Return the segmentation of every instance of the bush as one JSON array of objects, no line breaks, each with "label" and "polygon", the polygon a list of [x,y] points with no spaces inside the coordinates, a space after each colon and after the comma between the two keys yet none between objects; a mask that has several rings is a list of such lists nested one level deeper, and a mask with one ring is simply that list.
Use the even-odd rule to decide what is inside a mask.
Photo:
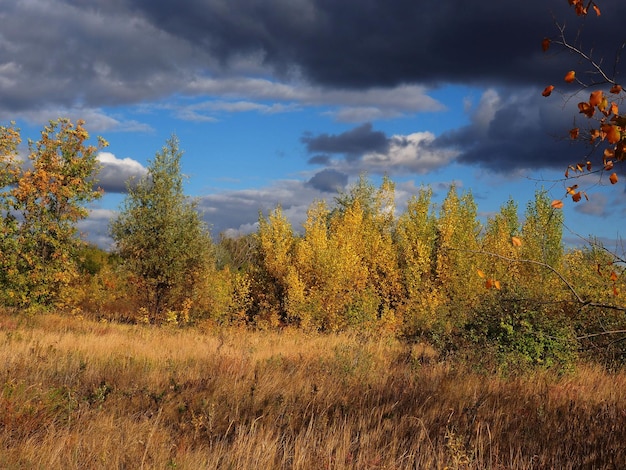
[{"label": "bush", "polygon": [[[461,337],[461,349],[465,348],[478,349],[472,358],[479,364],[485,365],[490,363],[502,371],[524,370],[534,367],[571,369],[577,357],[578,345],[571,323],[564,321],[564,316],[559,304],[546,306],[537,303],[517,300],[511,301],[504,299],[491,299],[483,302],[459,333]],[[492,353],[490,358],[485,352]]]}]

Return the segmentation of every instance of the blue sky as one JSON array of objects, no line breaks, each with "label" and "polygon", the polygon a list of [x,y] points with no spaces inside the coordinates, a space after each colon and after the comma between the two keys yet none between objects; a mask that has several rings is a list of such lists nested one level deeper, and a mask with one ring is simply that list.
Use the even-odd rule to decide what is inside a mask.
[{"label": "blue sky", "polygon": [[[36,139],[44,123],[60,116],[84,120],[92,136],[101,135],[111,143],[101,156],[101,184],[106,193],[80,227],[89,239],[110,248],[107,227],[124,196],[125,180],[143,174],[147,163],[174,133],[184,151],[183,164],[187,194],[196,197],[214,234],[253,232],[260,210],[266,212],[280,204],[297,229],[313,199],[331,199],[364,172],[376,183],[386,173],[396,184],[399,211],[421,185],[430,185],[440,201],[451,183],[474,193],[483,220],[513,196],[522,211],[537,189],[545,188],[555,198],[563,197],[568,183],[561,180],[567,164],[587,159],[588,147],[567,142],[567,132],[575,123],[585,125],[576,114],[577,97],[566,99],[579,89],[563,84],[564,70],[586,69],[574,55],[552,51],[542,54],[540,40],[557,32],[556,20],[574,40],[580,24],[563,0],[531,0],[523,2],[441,0],[427,9],[417,0],[229,0],[22,0],[0,3],[0,121],[16,121],[24,136]],[[587,189],[591,201],[575,204],[568,200],[564,208],[568,230],[583,236],[596,235],[611,249],[626,231],[623,181],[612,187],[597,176],[576,182]],[[612,14],[585,20],[581,46],[605,52],[609,61],[624,38],[618,19],[626,17],[626,4],[606,6]],[[552,98],[541,97],[541,91],[548,83],[558,85]],[[566,230],[568,243],[577,238]]]}]

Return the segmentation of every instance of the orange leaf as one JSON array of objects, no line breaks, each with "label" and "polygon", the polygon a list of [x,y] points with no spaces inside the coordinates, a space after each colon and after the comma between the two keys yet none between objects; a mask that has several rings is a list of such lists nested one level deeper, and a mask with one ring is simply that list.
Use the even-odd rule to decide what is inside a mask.
[{"label": "orange leaf", "polygon": [[612,101],[610,112],[616,116],[619,114],[619,109],[617,104],[613,102]]},{"label": "orange leaf", "polygon": [[605,95],[602,99],[601,101],[597,106],[600,111],[601,111],[606,115],[610,114],[610,111],[606,111],[609,105],[608,100]]},{"label": "orange leaf", "polygon": [[549,49],[551,42],[552,41],[548,38],[544,38],[542,42],[542,48],[543,52],[545,52]]},{"label": "orange leaf", "polygon": [[515,236],[512,236],[511,239],[512,245],[516,247],[518,247],[522,246],[522,242],[520,238]]},{"label": "orange leaf", "polygon": [[582,196],[581,192],[579,191],[572,196],[572,200],[575,202],[579,202],[581,200]]},{"label": "orange leaf", "polygon": [[615,94],[619,94],[622,90],[622,86],[618,84],[614,84],[610,90],[611,93]]},{"label": "orange leaf", "polygon": [[613,294],[614,296],[618,296],[619,294],[619,293],[616,286],[614,284],[613,286]]},{"label": "orange leaf", "polygon": [[621,140],[621,134],[620,129],[618,126],[607,124],[603,124],[601,127],[602,132],[606,133],[606,138],[610,144],[615,144]]},{"label": "orange leaf", "polygon": [[606,148],[603,153],[603,157],[605,160],[611,158],[611,159],[615,157],[615,149],[612,149]]},{"label": "orange leaf", "polygon": [[542,96],[547,97],[551,94],[555,87],[552,85],[548,86],[547,86],[542,93]]},{"label": "orange leaf", "polygon": [[590,94],[589,105],[592,106],[596,106],[602,102],[603,98],[603,94],[602,90],[596,90]]},{"label": "orange leaf", "polygon": [[601,16],[601,12],[598,6],[594,4],[593,7],[593,8],[595,12],[598,17]]},{"label": "orange leaf", "polygon": [[605,172],[606,171],[609,171],[613,169],[614,164],[613,161],[607,161],[604,167]]},{"label": "orange leaf", "polygon": [[612,184],[616,184],[618,181],[618,177],[616,173],[615,172],[610,175],[609,179],[611,183]]},{"label": "orange leaf", "polygon": [[564,178],[569,178],[569,168],[567,168],[564,175],[566,177]]},{"label": "orange leaf", "polygon": [[578,104],[579,112],[580,113],[584,114],[588,117],[591,118],[595,112],[595,107],[586,102],[581,102]]},{"label": "orange leaf", "polygon": [[568,83],[572,83],[575,79],[575,72],[576,71],[572,70],[565,75],[564,80],[564,81]]},{"label": "orange leaf", "polygon": [[566,191],[567,193],[571,195],[575,194],[576,190],[578,186],[577,184],[567,188]]},{"label": "orange leaf", "polygon": [[501,290],[501,285],[500,281],[496,280],[494,282],[494,286],[497,290]]},{"label": "orange leaf", "polygon": [[563,208],[564,205],[562,201],[560,200],[553,200],[551,204],[551,207],[555,209],[559,209]]},{"label": "orange leaf", "polygon": [[594,141],[600,136],[600,131],[597,129],[592,129],[590,132],[591,141],[593,142]]},{"label": "orange leaf", "polygon": [[578,138],[579,136],[579,128],[574,128],[569,131],[570,138],[574,140]]},{"label": "orange leaf", "polygon": [[587,161],[586,167],[587,165],[587,171],[591,171],[592,169],[592,165],[591,161]]},{"label": "orange leaf", "polygon": [[612,271],[610,275],[610,280],[614,282],[618,280],[618,277],[615,271]]},{"label": "orange leaf", "polygon": [[485,275],[483,271],[479,269],[477,269],[477,273],[479,277],[484,278],[485,278]]},{"label": "orange leaf", "polygon": [[489,289],[493,287],[493,280],[491,279],[487,279],[485,283],[486,290],[487,289]]}]

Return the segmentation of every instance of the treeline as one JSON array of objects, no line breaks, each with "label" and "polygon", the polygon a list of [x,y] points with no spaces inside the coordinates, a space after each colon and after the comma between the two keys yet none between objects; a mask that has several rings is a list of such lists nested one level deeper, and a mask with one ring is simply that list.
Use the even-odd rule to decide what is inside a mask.
[{"label": "treeline", "polygon": [[386,177],[378,188],[364,176],[330,205],[322,201],[311,204],[302,230],[293,227],[279,208],[260,216],[257,233],[213,242],[192,200],[184,195],[180,163],[181,153],[173,137],[149,165],[146,177],[132,185],[117,217],[110,226],[117,248],[112,254],[81,243],[75,224],[87,214],[83,205],[101,194],[93,189],[97,175],[96,147],[85,146],[87,135],[82,126],[61,120],[44,129],[41,141],[30,145],[32,168],[24,170],[17,157],[19,134],[13,127],[1,128],[2,165],[1,278],[3,306],[21,311],[53,309],[109,320],[181,325],[209,321],[219,324],[241,324],[262,328],[295,327],[310,331],[332,332],[345,329],[399,335],[411,339],[426,339],[446,352],[476,356],[472,360],[494,360],[500,366],[570,364],[578,355],[600,350],[611,364],[621,363],[626,348],[615,332],[626,329],[622,308],[624,287],[621,265],[600,244],[565,251],[562,239],[562,214],[541,191],[528,203],[520,218],[517,203],[510,199],[482,225],[473,195],[451,186],[442,203],[434,204],[432,190],[425,186],[410,200],[404,213],[396,213],[394,183]]}]

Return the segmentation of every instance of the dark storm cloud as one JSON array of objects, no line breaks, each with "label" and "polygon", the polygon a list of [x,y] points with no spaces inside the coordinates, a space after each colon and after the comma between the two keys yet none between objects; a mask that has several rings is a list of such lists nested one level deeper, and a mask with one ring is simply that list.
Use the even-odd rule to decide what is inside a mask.
[{"label": "dark storm cloud", "polygon": [[307,151],[311,153],[320,152],[332,154],[345,154],[349,160],[355,159],[368,152],[378,152],[385,153],[389,146],[389,141],[386,135],[382,132],[372,130],[372,123],[367,123],[340,134],[322,134],[315,136],[306,133],[300,140],[305,144]]},{"label": "dark storm cloud", "polygon": [[344,190],[348,182],[348,175],[345,174],[333,169],[325,169],[315,174],[306,184],[322,192],[335,193]]},{"label": "dark storm cloud", "polygon": [[[556,32],[552,17],[573,23],[566,31],[575,36],[575,18],[564,0],[489,1],[442,0],[426,4],[413,0],[263,0],[190,0],[175,2],[168,0],[32,0],[20,2],[3,2],[0,6],[0,104],[6,110],[22,110],[49,105],[77,105],[98,106],[131,103],[164,97],[181,90],[199,76],[226,73],[233,63],[254,56],[281,77],[301,76],[310,83],[336,89],[383,87],[412,83],[435,85],[443,83],[470,83],[488,85],[543,84],[563,78],[564,60],[576,65],[575,57],[564,54],[547,59],[538,46],[543,36]],[[587,19],[585,27],[586,47],[608,52],[607,60],[613,61],[613,46],[624,41],[622,22],[626,14],[626,1],[610,4],[610,14]]]},{"label": "dark storm cloud", "polygon": [[[296,66],[313,82],[330,86],[351,87],[391,86],[409,82],[433,83],[448,82],[500,84],[543,83],[552,72],[561,78],[563,69],[561,61],[543,61],[539,45],[543,37],[556,31],[553,20],[571,20],[574,16],[564,0],[528,0],[521,2],[495,0],[476,2],[461,0],[444,0],[426,3],[413,0],[376,1],[350,0],[268,0],[261,2],[250,0],[191,0],[181,3],[168,0],[128,0],[159,29],[198,45],[224,61],[243,54],[263,53],[265,63],[286,74]],[[620,45],[624,38],[621,22],[626,15],[626,3],[616,2],[610,5],[611,14],[587,20],[586,33],[598,51],[606,44]]]},{"label": "dark storm cloud", "polygon": [[572,116],[577,116],[574,102],[568,103],[563,108],[532,90],[525,93],[501,97],[496,91],[488,90],[470,116],[470,125],[445,132],[434,141],[433,147],[444,149],[455,149],[459,151],[456,160],[461,163],[476,165],[499,172],[509,172],[517,170],[545,168],[564,169],[570,164],[585,160],[590,148],[578,142],[572,142],[567,138],[569,129],[575,125],[587,125],[583,118],[572,121]]},{"label": "dark storm cloud", "polygon": [[[583,23],[582,48],[613,70],[614,47],[622,44],[626,37],[622,24],[626,14],[626,2],[612,2],[603,16],[577,19],[564,0],[486,1],[442,0],[427,3],[412,0],[184,0],[28,0],[17,2],[0,2],[0,111],[8,116],[34,116],[38,110],[64,108],[79,110],[162,99],[181,94],[265,96],[278,101],[349,107],[332,111],[337,119],[353,122],[439,108],[436,101],[404,107],[392,98],[406,100],[396,87],[418,86],[424,90],[453,82],[491,87],[506,96],[487,121],[478,116],[465,128],[450,131],[429,145],[434,148],[459,150],[459,161],[502,171],[531,167],[559,167],[572,156],[555,137],[566,135],[538,93],[547,83],[562,84],[564,71],[581,66],[576,56],[551,50],[546,55],[540,51],[541,38],[557,33],[554,21],[567,22],[565,31],[572,40]],[[308,152],[324,156],[342,153],[351,164],[367,153],[377,153],[376,166],[388,165],[391,138],[366,124],[341,134],[308,135],[301,138]],[[208,116],[192,110],[192,119],[212,119]],[[391,109],[381,109],[381,100],[392,104]],[[310,87],[303,98],[301,84]],[[317,155],[310,163],[324,163]],[[435,163],[418,168],[436,168]],[[403,168],[414,168],[406,161]]]}]

